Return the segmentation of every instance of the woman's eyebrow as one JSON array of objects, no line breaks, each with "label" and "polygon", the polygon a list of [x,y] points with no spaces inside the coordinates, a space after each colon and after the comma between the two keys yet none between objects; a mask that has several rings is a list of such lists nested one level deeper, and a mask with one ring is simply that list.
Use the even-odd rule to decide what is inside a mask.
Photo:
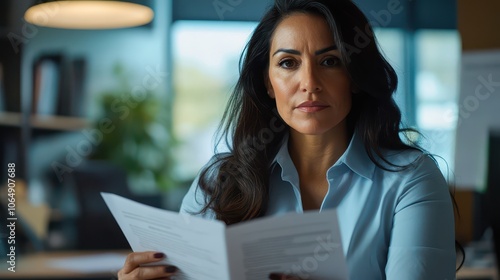
[{"label": "woman's eyebrow", "polygon": [[278,49],[275,53],[274,51],[273,56],[280,52],[283,52],[296,55],[300,55],[301,53],[299,51],[292,49],[285,49],[282,48]]},{"label": "woman's eyebrow", "polygon": [[333,50],[337,50],[337,46],[336,45],[332,45],[332,46],[327,47],[323,49],[321,49],[315,52],[315,55],[320,55],[329,51]]},{"label": "woman's eyebrow", "polygon": [[[297,50],[292,49],[288,49],[280,48],[274,52],[272,56],[273,56],[280,52],[283,52],[296,55],[300,55],[301,53]],[[320,55],[329,51],[333,50],[337,50],[337,46],[335,45],[334,45],[315,51],[315,55]]]}]

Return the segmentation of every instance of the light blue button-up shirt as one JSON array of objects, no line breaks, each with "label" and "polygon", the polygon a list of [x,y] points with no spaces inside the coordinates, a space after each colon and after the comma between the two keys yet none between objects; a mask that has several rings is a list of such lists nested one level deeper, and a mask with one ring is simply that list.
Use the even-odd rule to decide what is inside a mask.
[{"label": "light blue button-up shirt", "polygon": [[[403,280],[448,280],[455,279],[455,245],[453,208],[447,184],[435,162],[429,156],[417,151],[398,151],[386,152],[387,159],[398,165],[406,165],[411,163],[411,167],[403,171],[393,172],[384,170],[376,166],[369,158],[359,137],[355,133],[347,149],[335,164],[325,174],[330,186],[319,211],[336,207],[343,247],[351,279],[367,280],[378,279]],[[285,138],[283,144],[272,162],[269,189],[269,204],[266,215],[276,215],[293,211],[303,213],[298,174],[288,152],[288,142]],[[203,191],[199,190],[196,179],[182,202],[181,212],[194,213],[200,210],[204,201]],[[209,212],[201,215],[206,218],[214,218],[214,214]]]}]

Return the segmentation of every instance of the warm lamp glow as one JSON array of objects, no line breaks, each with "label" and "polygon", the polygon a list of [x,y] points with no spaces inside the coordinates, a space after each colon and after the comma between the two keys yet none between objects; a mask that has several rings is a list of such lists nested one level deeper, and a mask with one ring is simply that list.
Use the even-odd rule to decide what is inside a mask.
[{"label": "warm lamp glow", "polygon": [[125,2],[115,1],[84,1],[75,0],[71,1],[57,1],[39,4],[32,7],[27,10],[24,16],[26,21],[33,24],[47,27],[73,29],[107,29],[131,27],[143,25],[148,23],[153,19],[154,15],[153,11],[148,7],[142,5]]}]

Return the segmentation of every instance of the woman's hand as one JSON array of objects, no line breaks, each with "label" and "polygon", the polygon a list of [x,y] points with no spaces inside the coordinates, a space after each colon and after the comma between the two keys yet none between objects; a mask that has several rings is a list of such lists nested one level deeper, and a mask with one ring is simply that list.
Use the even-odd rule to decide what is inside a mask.
[{"label": "woman's hand", "polygon": [[281,273],[270,273],[269,275],[269,279],[272,280],[300,280],[302,279],[296,276],[288,275]]},{"label": "woman's hand", "polygon": [[123,268],[119,270],[118,275],[119,280],[129,280],[164,279],[168,279],[175,274],[178,270],[178,268],[174,266],[163,265],[153,266],[141,266],[141,265],[159,261],[165,257],[164,253],[152,252],[136,252],[128,255]]}]

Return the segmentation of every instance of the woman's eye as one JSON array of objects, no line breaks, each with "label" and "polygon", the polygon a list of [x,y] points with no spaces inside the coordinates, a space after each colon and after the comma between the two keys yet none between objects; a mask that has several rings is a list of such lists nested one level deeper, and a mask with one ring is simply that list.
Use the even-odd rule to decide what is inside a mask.
[{"label": "woman's eye", "polygon": [[337,66],[341,64],[341,60],[337,57],[330,57],[323,60],[322,65],[331,67],[333,66]]},{"label": "woman's eye", "polygon": [[279,62],[279,66],[286,69],[293,68],[296,66],[296,62],[295,61],[290,59],[285,59],[287,60],[283,60]]}]

